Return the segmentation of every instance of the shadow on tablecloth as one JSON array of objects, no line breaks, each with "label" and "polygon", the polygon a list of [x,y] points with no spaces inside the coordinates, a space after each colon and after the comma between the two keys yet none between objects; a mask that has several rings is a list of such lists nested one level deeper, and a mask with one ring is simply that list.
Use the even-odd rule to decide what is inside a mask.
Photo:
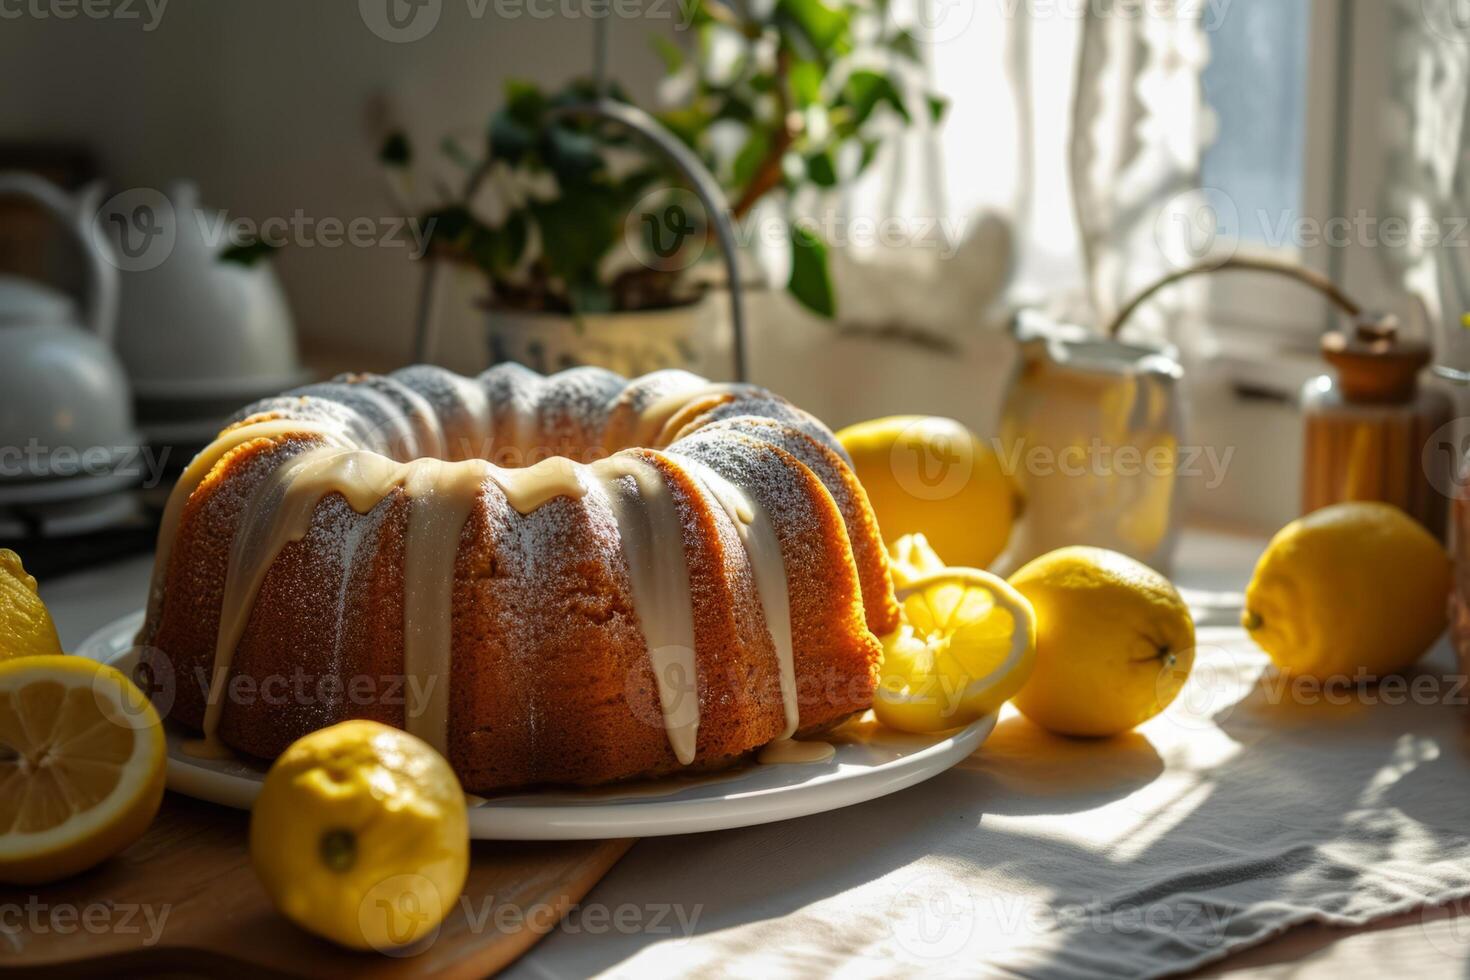
[{"label": "shadow on tablecloth", "polygon": [[1307,921],[1353,925],[1470,895],[1470,739],[1465,722],[1470,694],[1440,648],[1427,667],[1400,682],[1352,695],[1287,683],[1236,629],[1206,629],[1191,683],[1174,707],[1132,736],[1102,742],[1055,739],[1016,716],[1005,719],[985,746],[955,769],[908,791],[836,812],[740,831],[646,840],[587,897],[608,916],[574,916],[512,971],[512,976],[778,976],[815,974],[1013,976],[1071,978],[1160,976],[1187,971]]}]

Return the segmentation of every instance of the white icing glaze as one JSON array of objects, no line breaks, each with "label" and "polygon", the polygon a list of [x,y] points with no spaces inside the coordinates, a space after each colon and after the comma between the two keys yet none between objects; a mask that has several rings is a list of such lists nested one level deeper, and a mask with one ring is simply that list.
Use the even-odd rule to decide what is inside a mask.
[{"label": "white icing glaze", "polygon": [[788,740],[799,727],[799,711],[787,576],[778,538],[769,516],[760,505],[740,488],[700,461],[677,455],[679,462],[702,481],[715,500],[719,502],[734,523],[750,562],[768,630],[777,654],[785,726],[781,737]]},{"label": "white icing glaze", "polygon": [[[487,482],[497,484],[512,507],[524,516],[556,496],[582,497],[592,485],[604,492],[617,524],[630,575],[633,603],[647,646],[669,745],[681,765],[695,761],[700,717],[692,595],[679,514],[661,468],[639,453],[626,451],[584,466],[559,455],[526,468],[504,469],[478,457],[451,462],[430,457],[402,461],[356,447],[344,426],[271,418],[225,432],[193,461],[171,496],[160,531],[148,621],[155,620],[163,576],[186,501],[229,450],[255,439],[305,435],[320,437],[324,444],[287,460],[259,485],[245,508],[231,548],[201,741],[191,744],[191,753],[209,755],[222,751],[217,734],[229,672],[262,583],[283,547],[306,536],[318,503],[333,492],[341,495],[352,509],[364,515],[395,490],[403,491],[410,509],[405,537],[403,672],[425,701],[405,716],[406,729],[447,752],[454,568],[464,527]],[[783,737],[761,753],[761,761],[821,761],[831,755],[830,745],[790,742],[799,720],[787,577],[779,541],[769,516],[746,492],[704,464],[685,457],[659,455],[660,461],[689,473],[728,514],[744,545],[778,661],[784,720]],[[508,431],[517,449],[530,450],[538,428],[532,400],[512,399],[493,403],[480,387],[456,378],[455,426],[440,418],[406,453],[432,448],[455,458],[476,442],[483,452],[491,451],[492,413],[510,413]],[[691,402],[740,390],[738,385],[712,385],[678,391],[655,400],[637,415],[636,444],[662,446],[678,434],[667,430]],[[404,384],[418,398],[445,397]]]},{"label": "white icing glaze", "polygon": [[634,604],[643,632],[657,686],[668,742],[680,764],[688,765],[695,759],[699,716],[692,601],[681,523],[663,475],[655,465],[635,453],[622,453],[597,462],[588,467],[609,498],[630,572]]},{"label": "white icing glaze", "polygon": [[661,471],[636,454],[620,455],[583,467],[564,457],[553,457],[525,469],[502,469],[480,459],[453,462],[425,459],[402,463],[372,452],[328,445],[305,452],[280,465],[258,488],[245,509],[231,549],[203,726],[204,742],[191,748],[198,754],[216,754],[218,727],[230,668],[265,576],[285,546],[306,536],[318,503],[336,492],[358,513],[366,513],[396,489],[403,490],[410,507],[405,541],[404,630],[404,674],[413,689],[425,694],[420,710],[406,713],[405,727],[443,753],[447,747],[454,566],[464,525],[487,480],[499,485],[512,508],[525,515],[558,495],[581,497],[587,490],[583,472],[604,488],[616,518],[630,570],[634,603],[649,651],[670,746],[682,765],[694,761],[699,717],[692,602],[678,514]]},{"label": "white icing glaze", "polygon": [[[340,438],[335,431],[315,423],[287,419],[273,418],[234,427],[224,432],[196,455],[177,481],[165,506],[156,543],[155,562],[150,583],[146,624],[155,621],[162,599],[163,581],[171,556],[179,524],[187,501],[216,465],[233,449],[259,439],[278,439],[293,435],[315,435],[332,442]],[[147,642],[141,635],[138,642]]]},{"label": "white icing glaze", "polygon": [[554,458],[524,470],[505,470],[479,459],[451,462],[423,458],[402,464],[377,453],[326,446],[303,453],[277,468],[252,497],[241,520],[231,549],[203,729],[207,744],[215,740],[229,670],[264,578],[285,545],[305,537],[318,503],[329,494],[338,492],[357,513],[366,513],[396,489],[401,489],[411,504],[405,539],[404,602],[404,674],[413,689],[426,694],[420,711],[406,713],[405,728],[444,753],[447,749],[447,717],[454,565],[464,524],[487,479],[502,487],[511,506],[525,514],[557,495],[581,496],[586,490],[569,459]]}]

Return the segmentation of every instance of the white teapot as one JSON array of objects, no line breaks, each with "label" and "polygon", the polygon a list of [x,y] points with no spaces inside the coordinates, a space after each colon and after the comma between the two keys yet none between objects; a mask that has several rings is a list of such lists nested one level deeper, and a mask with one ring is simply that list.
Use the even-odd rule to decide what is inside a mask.
[{"label": "white teapot", "polygon": [[[91,231],[101,187],[89,187],[73,198],[50,182],[27,172],[0,173],[0,196],[20,196],[38,203],[60,222],[79,243],[87,277],[80,307],[71,297],[36,281],[0,274],[0,485],[14,490],[21,483],[84,476],[114,476],[117,463],[136,458],[140,439],[134,427],[129,387],[123,368],[112,347],[118,305],[118,271],[105,242]],[[79,495],[95,491],[95,480],[73,484]]]}]

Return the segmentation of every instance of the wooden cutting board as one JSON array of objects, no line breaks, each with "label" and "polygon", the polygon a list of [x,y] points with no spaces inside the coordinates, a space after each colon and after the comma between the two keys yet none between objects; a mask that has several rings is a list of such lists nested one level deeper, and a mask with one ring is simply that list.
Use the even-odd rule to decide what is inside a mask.
[{"label": "wooden cutting board", "polygon": [[0,886],[0,975],[57,977],[186,971],[218,976],[332,976],[347,973],[366,978],[420,977],[451,978],[487,976],[510,964],[555,925],[630,848],[632,840],[555,842],[474,842],[466,891],[434,941],[416,955],[401,957],[344,951],[295,927],[273,908],[251,869],[246,842],[248,814],[169,794],[149,832],[127,851],[92,871],[57,884],[23,889]]}]

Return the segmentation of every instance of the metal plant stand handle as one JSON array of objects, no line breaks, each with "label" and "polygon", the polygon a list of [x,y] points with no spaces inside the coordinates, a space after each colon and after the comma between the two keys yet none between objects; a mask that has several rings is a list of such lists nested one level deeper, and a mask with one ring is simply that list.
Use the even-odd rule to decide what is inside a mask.
[{"label": "metal plant stand handle", "polygon": [[632,105],[607,98],[602,98],[588,103],[566,107],[559,112],[566,116],[592,116],[613,121],[640,135],[668,158],[688,181],[708,214],[720,246],[726,272],[732,321],[734,374],[736,381],[747,381],[747,354],[745,314],[738,258],[730,210],[722,190],[715,178],[692,151],[649,113]]},{"label": "metal plant stand handle", "polygon": [[[730,301],[733,336],[733,372],[736,381],[745,382],[748,376],[746,320],[741,276],[730,209],[718,182],[695,154],[650,114],[632,105],[601,96],[586,103],[568,106],[557,111],[563,117],[589,116],[613,121],[640,135],[655,149],[668,158],[685,178],[707,212],[722,252]],[[415,339],[415,360],[426,361],[430,353],[438,269],[431,261],[426,269],[418,304],[418,324]],[[604,50],[603,21],[599,21],[599,51]],[[603,80],[598,78],[597,91],[606,91]],[[605,59],[599,56],[598,65],[605,64]]]}]

